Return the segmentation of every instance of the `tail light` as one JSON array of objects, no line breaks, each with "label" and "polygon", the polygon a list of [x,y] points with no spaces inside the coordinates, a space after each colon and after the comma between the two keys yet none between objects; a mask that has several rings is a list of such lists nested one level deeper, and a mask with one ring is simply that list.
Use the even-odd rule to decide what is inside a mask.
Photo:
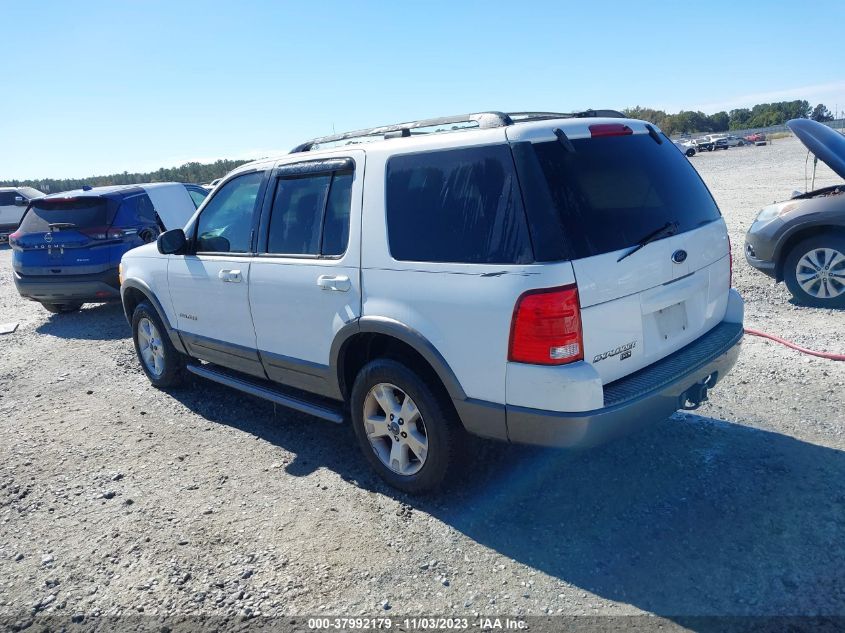
[{"label": "tail light", "polygon": [[618,136],[630,135],[633,134],[633,130],[626,125],[618,123],[610,123],[606,124],[595,124],[588,127],[593,138],[599,137]]},{"label": "tail light", "polygon": [[132,230],[119,229],[106,227],[92,227],[81,229],[78,231],[92,239],[101,240],[107,240],[120,239],[136,231]]},{"label": "tail light", "polygon": [[533,364],[550,365],[560,365],[583,359],[583,341],[579,299],[576,285],[563,287],[528,291],[520,296],[515,306],[511,329],[508,357],[509,361]]},{"label": "tail light", "polygon": [[16,231],[8,235],[8,240],[9,246],[13,249],[17,250],[20,246],[18,241],[22,236],[21,231]]},{"label": "tail light", "polygon": [[727,237],[728,241],[729,253],[729,288],[733,288],[732,277],[733,265],[732,250],[732,246],[731,241],[729,235]]}]

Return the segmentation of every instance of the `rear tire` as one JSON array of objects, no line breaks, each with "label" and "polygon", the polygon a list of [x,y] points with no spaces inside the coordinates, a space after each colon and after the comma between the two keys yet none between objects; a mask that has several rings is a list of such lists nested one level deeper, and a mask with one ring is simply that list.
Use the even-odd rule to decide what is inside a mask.
[{"label": "rear tire", "polygon": [[845,238],[840,235],[820,235],[803,240],[793,247],[785,259],[783,272],[784,280],[789,290],[797,302],[809,306],[827,308],[845,308]]},{"label": "rear tire", "polygon": [[687,157],[691,157],[695,155],[696,151],[694,149],[690,148],[685,151]]},{"label": "rear tire", "polygon": [[158,388],[165,388],[179,385],[184,381],[186,358],[175,349],[157,312],[148,302],[142,302],[135,309],[132,319],[132,330],[134,346],[141,366],[151,383]]},{"label": "rear tire", "polygon": [[441,486],[460,459],[465,439],[465,432],[445,394],[400,362],[388,359],[376,359],[364,366],[355,379],[350,400],[352,423],[359,445],[367,460],[380,477],[393,487],[408,493],[417,494],[434,490]]},{"label": "rear tire", "polygon": [[42,303],[42,306],[49,312],[53,314],[71,313],[80,310],[83,304],[81,303],[66,303],[62,304],[46,303]]}]

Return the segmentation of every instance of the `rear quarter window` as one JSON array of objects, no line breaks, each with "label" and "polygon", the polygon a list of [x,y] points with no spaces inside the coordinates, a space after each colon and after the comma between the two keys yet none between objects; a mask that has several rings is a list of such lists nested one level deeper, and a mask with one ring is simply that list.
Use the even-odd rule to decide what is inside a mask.
[{"label": "rear quarter window", "polygon": [[626,136],[572,140],[574,153],[556,141],[534,143],[534,150],[545,180],[571,256],[577,259],[614,251],[634,245],[648,233],[662,227],[668,222],[678,222],[680,232],[690,231],[720,218],[719,210],[710,193],[689,161],[667,139],[660,145],[645,133]]},{"label": "rear quarter window", "polygon": [[386,180],[386,211],[391,256],[396,260],[431,262],[515,264],[529,262],[533,259],[525,216],[509,146],[496,145],[395,156],[388,161]]},{"label": "rear quarter window", "polygon": [[152,202],[147,194],[136,194],[124,198],[119,208],[115,222],[132,225],[140,223],[147,224],[158,224],[156,212]]}]

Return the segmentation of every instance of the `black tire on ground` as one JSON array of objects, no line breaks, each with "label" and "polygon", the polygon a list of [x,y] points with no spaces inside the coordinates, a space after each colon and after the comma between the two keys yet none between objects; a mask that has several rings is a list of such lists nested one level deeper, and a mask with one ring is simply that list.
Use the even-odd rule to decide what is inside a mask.
[{"label": "black tire on ground", "polygon": [[[786,257],[783,270],[784,280],[789,290],[797,302],[808,306],[830,308],[845,308],[845,292],[841,292],[838,296],[825,298],[814,296],[806,291],[799,283],[797,277],[797,267],[800,260],[810,252],[828,249],[845,255],[845,237],[840,234],[815,235],[802,241],[793,247]],[[810,290],[817,288],[823,283],[823,274],[831,275],[831,272],[838,274],[834,281],[828,281],[828,287],[835,292],[842,290],[845,283],[845,262],[838,262],[832,269],[825,270],[825,264],[829,265],[833,258],[829,254],[825,262],[820,251],[815,259],[822,264],[821,269],[822,278]],[[807,273],[814,272],[810,267],[803,267]]]},{"label": "black tire on ground", "polygon": [[[391,359],[376,359],[364,366],[358,374],[353,385],[350,402],[353,428],[362,452],[375,471],[391,486],[408,493],[417,494],[434,490],[441,486],[462,460],[466,434],[447,395],[439,385],[433,385],[403,364]],[[381,382],[391,384],[408,394],[416,405],[422,419],[428,444],[426,458],[420,470],[414,474],[403,475],[392,470],[380,460],[368,438],[364,423],[365,400],[372,389]]]},{"label": "black tire on ground", "polygon": [[694,150],[696,149],[690,148],[685,151],[687,157],[691,157],[695,155],[696,151]]},{"label": "black tire on ground", "polygon": [[49,312],[55,314],[68,313],[80,310],[83,304],[81,303],[65,303],[61,304],[47,303],[42,303],[42,306]]},{"label": "black tire on ground", "polygon": [[[136,307],[132,317],[132,333],[135,350],[142,369],[152,384],[158,388],[165,388],[179,385],[184,381],[186,357],[175,349],[169,337],[160,317],[155,309],[148,302],[142,302]],[[152,372],[144,360],[139,343],[139,324],[145,319],[149,320],[155,327],[159,335],[156,346],[163,354],[163,368],[158,375]]]}]

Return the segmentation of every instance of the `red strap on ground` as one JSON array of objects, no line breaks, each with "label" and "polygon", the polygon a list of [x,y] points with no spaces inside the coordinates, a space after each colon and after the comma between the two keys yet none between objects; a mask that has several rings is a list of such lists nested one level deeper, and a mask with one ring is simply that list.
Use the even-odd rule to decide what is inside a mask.
[{"label": "red strap on ground", "polygon": [[771,340],[796,350],[802,353],[836,361],[845,361],[845,354],[840,354],[810,350],[785,339],[761,331],[745,328],[744,330],[746,334],[765,338]]}]

